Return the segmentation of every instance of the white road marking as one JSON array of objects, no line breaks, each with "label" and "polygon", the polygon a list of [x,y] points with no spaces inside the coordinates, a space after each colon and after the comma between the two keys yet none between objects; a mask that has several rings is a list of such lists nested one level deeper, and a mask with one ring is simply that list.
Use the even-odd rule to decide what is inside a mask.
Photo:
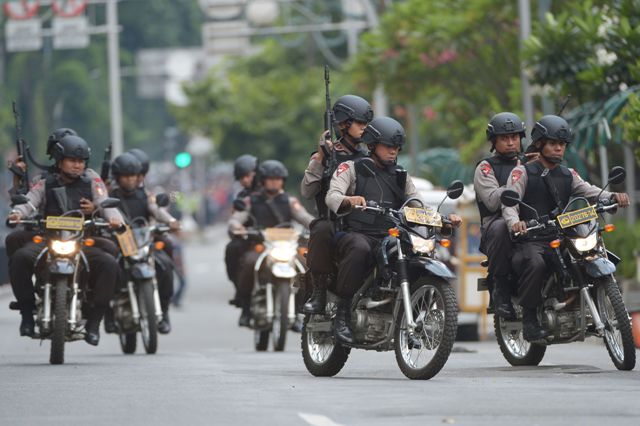
[{"label": "white road marking", "polygon": [[307,413],[297,413],[301,418],[309,424],[313,426],[344,426],[335,422],[328,417],[323,415]]}]

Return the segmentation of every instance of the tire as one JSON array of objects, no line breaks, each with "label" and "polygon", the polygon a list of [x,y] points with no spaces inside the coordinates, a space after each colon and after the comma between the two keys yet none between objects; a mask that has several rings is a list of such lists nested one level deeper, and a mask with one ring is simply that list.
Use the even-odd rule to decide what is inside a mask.
[{"label": "tire", "polygon": [[120,344],[123,354],[134,354],[136,350],[137,344],[137,332],[130,332],[128,333],[120,333],[119,336]]},{"label": "tire", "polygon": [[306,368],[313,376],[320,377],[332,377],[339,373],[345,364],[350,353],[350,348],[344,347],[336,342],[332,332],[310,332],[307,328],[308,322],[316,318],[323,320],[329,320],[335,316],[335,305],[328,302],[325,315],[306,315],[304,321],[303,329],[301,335],[301,347],[303,360]]},{"label": "tire", "polygon": [[285,347],[288,327],[288,316],[290,293],[290,282],[287,280],[280,280],[275,283],[274,290],[274,316],[272,328],[272,338],[274,351],[281,352]]},{"label": "tire", "polygon": [[64,347],[66,339],[67,323],[68,318],[67,299],[68,286],[66,278],[58,277],[55,282],[55,297],[53,309],[53,326],[51,335],[50,364],[64,364]]},{"label": "tire", "polygon": [[155,354],[157,350],[158,338],[158,322],[155,314],[154,291],[153,280],[146,280],[138,283],[138,303],[140,311],[140,323],[143,345],[147,354]]},{"label": "tire", "polygon": [[254,340],[255,350],[259,352],[263,352],[268,349],[269,341],[269,330],[254,330]]},{"label": "tire", "polygon": [[497,315],[494,315],[494,328],[497,341],[504,357],[511,366],[537,366],[542,360],[546,351],[546,345],[532,344],[524,339],[521,320],[515,321],[505,321]]},{"label": "tire", "polygon": [[[432,378],[442,369],[447,361],[453,347],[457,330],[457,303],[454,291],[447,282],[424,278],[420,278],[412,287],[411,298],[414,320],[417,326],[423,325],[419,335],[420,348],[410,347],[411,343],[407,331],[407,318],[405,314],[404,305],[401,305],[396,318],[394,338],[396,361],[403,374],[410,379],[425,380]],[[423,359],[422,355],[427,351],[428,362],[422,366],[418,363]]]},{"label": "tire", "polygon": [[630,317],[625,307],[618,285],[611,276],[600,279],[597,285],[597,298],[598,310],[602,320],[605,325],[605,334],[604,339],[606,347],[611,359],[618,370],[631,370],[635,367],[636,357],[634,342],[632,333]]}]

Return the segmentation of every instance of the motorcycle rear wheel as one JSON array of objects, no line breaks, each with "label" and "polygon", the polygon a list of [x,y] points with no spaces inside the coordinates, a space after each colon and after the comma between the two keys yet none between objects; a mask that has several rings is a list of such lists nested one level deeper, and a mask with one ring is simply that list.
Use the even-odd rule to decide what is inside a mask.
[{"label": "motorcycle rear wheel", "polygon": [[146,280],[139,283],[138,298],[140,313],[140,325],[143,344],[146,354],[154,354],[157,352],[158,338],[158,323],[155,312],[154,293],[153,280]]},{"label": "motorcycle rear wheel", "polygon": [[618,370],[632,370],[635,366],[636,360],[636,356],[629,314],[626,309],[617,283],[609,276],[601,279],[597,286],[597,300],[598,310],[602,320],[605,325],[605,332],[604,339],[606,347],[611,359]]},{"label": "motorcycle rear wheel", "polygon": [[310,373],[317,377],[330,377],[338,374],[345,364],[350,353],[350,348],[343,346],[336,342],[332,332],[310,332],[307,327],[309,321],[316,317],[324,321],[334,317],[336,308],[335,304],[328,302],[325,315],[305,315],[303,330],[301,334],[301,343],[302,355],[305,366]]},{"label": "motorcycle rear wheel", "polygon": [[537,366],[542,360],[546,351],[546,345],[532,344],[524,339],[521,319],[517,321],[505,321],[497,315],[494,315],[494,328],[497,341],[504,357],[511,366]]},{"label": "motorcycle rear wheel", "polygon": [[[414,322],[423,328],[414,336],[415,342],[411,340],[407,331],[408,323],[403,304],[399,310],[396,319],[394,337],[396,360],[399,367],[405,376],[411,379],[428,380],[437,374],[444,366],[451,352],[455,339],[457,328],[457,304],[454,291],[447,282],[429,280],[421,278],[412,286],[411,301]],[[425,362],[420,362],[426,351]],[[413,346],[419,343],[419,347]]]},{"label": "motorcycle rear wheel", "polygon": [[288,316],[290,293],[290,284],[289,280],[278,280],[274,286],[274,316],[272,328],[272,338],[274,351],[283,351],[285,347],[288,325]]},{"label": "motorcycle rear wheel", "polygon": [[50,360],[50,364],[64,364],[64,347],[66,339],[67,323],[68,318],[67,309],[67,294],[68,290],[67,279],[62,277],[58,277],[55,282],[55,298],[53,310],[54,317],[53,320],[53,327],[51,337]]}]

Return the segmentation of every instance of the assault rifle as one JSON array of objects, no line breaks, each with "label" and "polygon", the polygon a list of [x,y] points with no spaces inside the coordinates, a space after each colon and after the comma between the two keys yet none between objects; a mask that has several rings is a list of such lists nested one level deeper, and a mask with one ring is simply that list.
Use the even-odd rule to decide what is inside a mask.
[{"label": "assault rifle", "polygon": [[[22,132],[20,124],[20,119],[15,100],[12,104],[15,123],[16,135],[16,145],[18,156],[18,160],[24,162],[25,166],[27,165],[27,161],[26,150],[27,152],[26,144],[22,136]],[[28,169],[27,167],[23,170],[14,163],[11,164],[10,169],[19,179],[19,185],[16,186],[16,194],[25,194],[29,192],[29,182]]]},{"label": "assault rifle", "polygon": [[112,147],[112,143],[110,143],[105,149],[103,161],[101,167],[100,176],[102,180],[106,183],[108,180],[110,172],[111,158]]},{"label": "assault rifle", "polygon": [[[330,151],[327,147],[326,141],[333,141],[334,125],[333,114],[330,95],[330,73],[329,66],[325,64],[324,70],[325,90],[325,99],[326,107],[324,121],[324,127],[325,131],[328,131],[328,138],[324,140],[321,144],[324,160],[323,159],[324,170],[323,181],[326,188],[321,192],[323,197],[328,189],[328,185],[332,175],[337,166],[337,162],[335,148],[332,143]],[[327,217],[330,217],[331,213],[329,208],[327,206]]]}]

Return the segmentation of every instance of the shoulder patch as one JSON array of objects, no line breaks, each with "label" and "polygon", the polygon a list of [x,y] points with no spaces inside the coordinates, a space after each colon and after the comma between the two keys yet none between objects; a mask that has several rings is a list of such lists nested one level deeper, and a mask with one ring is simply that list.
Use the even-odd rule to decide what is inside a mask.
[{"label": "shoulder patch", "polygon": [[574,178],[576,178],[581,181],[582,179],[578,172],[574,169],[569,169],[571,170],[571,174],[572,174]]},{"label": "shoulder patch", "polygon": [[482,164],[480,169],[482,173],[484,176],[488,176],[491,173],[492,169],[491,165],[489,163],[486,163]]},{"label": "shoulder patch", "polygon": [[522,170],[516,169],[514,169],[511,174],[511,184],[514,185],[519,181],[523,173]]},{"label": "shoulder patch", "polygon": [[349,167],[350,167],[348,163],[341,163],[338,167],[336,171],[336,177],[338,176],[349,169]]}]

